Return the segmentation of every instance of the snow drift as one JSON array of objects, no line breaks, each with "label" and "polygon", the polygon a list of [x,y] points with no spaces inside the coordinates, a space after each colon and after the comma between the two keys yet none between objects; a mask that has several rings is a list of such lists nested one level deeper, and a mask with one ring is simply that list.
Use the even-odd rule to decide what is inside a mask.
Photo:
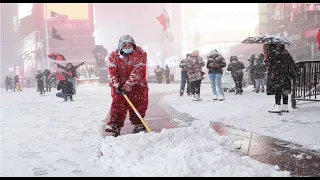
[{"label": "snow drift", "polygon": [[103,142],[102,149],[103,155],[100,160],[105,174],[109,176],[178,176],[182,177],[189,176],[280,176],[290,176],[290,173],[286,171],[278,171],[278,167],[273,166],[261,163],[246,156],[240,156],[233,148],[233,142],[226,137],[220,136],[209,127],[186,127],[182,128],[164,130],[160,133],[147,133],[132,134],[116,137],[106,137]]}]

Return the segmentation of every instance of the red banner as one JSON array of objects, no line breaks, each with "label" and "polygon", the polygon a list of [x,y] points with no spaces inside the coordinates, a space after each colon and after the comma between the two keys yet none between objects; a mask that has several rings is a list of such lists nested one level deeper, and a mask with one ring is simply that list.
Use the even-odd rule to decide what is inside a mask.
[{"label": "red banner", "polygon": [[317,37],[319,49],[320,52],[320,28],[318,31]]}]

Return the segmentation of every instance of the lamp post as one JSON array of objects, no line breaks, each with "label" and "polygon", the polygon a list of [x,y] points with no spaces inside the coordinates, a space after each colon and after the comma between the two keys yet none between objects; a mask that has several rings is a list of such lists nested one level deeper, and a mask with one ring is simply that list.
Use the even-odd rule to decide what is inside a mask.
[{"label": "lamp post", "polygon": [[97,69],[96,71],[98,76],[100,80],[100,83],[107,83],[108,81],[108,75],[107,68],[106,64],[105,59],[108,54],[107,48],[106,50],[103,46],[104,45],[96,45],[94,49],[92,51],[94,57],[96,61],[96,65]]}]

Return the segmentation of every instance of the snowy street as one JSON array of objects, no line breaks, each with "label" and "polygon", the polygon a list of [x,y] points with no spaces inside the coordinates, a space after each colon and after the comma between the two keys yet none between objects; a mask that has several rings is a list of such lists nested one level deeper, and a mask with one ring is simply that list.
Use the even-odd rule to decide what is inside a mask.
[{"label": "snowy street", "polygon": [[268,109],[272,107],[274,102],[274,96],[268,96],[264,93],[258,94],[250,90],[253,88],[246,88],[244,94],[240,96],[233,93],[225,93],[226,97],[226,100],[221,102],[213,102],[211,89],[209,84],[203,84],[201,92],[203,101],[199,102],[192,102],[190,98],[186,97],[181,98],[174,94],[166,96],[163,101],[182,113],[187,113],[197,119],[196,123],[208,124],[210,122],[220,122],[237,128],[287,141],[301,145],[305,148],[320,152],[320,136],[319,132],[320,126],[320,122],[319,113],[320,103],[300,102],[297,109],[291,109],[291,105],[289,102],[290,109],[290,113],[281,115],[268,113]]},{"label": "snowy street", "polygon": [[[256,94],[248,90],[241,96],[226,93],[226,102],[212,102],[209,84],[202,84],[202,102],[193,102],[189,96],[179,97],[178,92],[180,84],[149,84],[150,88],[149,92],[150,96],[157,93],[169,93],[161,100],[182,113],[187,113],[200,120],[194,121],[191,127],[169,129],[159,133],[124,135],[116,138],[109,136],[101,141],[101,127],[110,107],[110,86],[88,85],[79,86],[74,102],[65,102],[55,96],[56,90],[40,96],[34,88],[26,88],[21,92],[15,93],[2,90],[1,95],[1,176],[290,176],[288,171],[279,171],[278,167],[261,163],[246,156],[242,156],[234,150],[233,140],[215,133],[209,126],[210,121],[217,122],[222,122],[235,127],[275,137],[300,144],[307,148],[320,150],[318,131],[320,127],[319,118],[316,117],[318,104],[303,105],[298,109],[287,115],[268,114],[267,109],[274,100],[264,94]],[[103,154],[102,158],[97,158],[97,149],[101,149]],[[155,107],[149,106],[149,110],[153,111]],[[151,121],[150,116],[145,119]]]}]

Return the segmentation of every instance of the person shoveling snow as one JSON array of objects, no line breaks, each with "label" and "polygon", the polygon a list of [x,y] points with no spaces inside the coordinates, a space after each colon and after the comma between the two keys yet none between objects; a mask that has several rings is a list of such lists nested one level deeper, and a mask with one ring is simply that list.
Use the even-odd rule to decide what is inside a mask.
[{"label": "person shoveling snow", "polygon": [[[121,128],[123,127],[127,112],[129,110],[130,117],[129,118],[131,122],[134,126],[133,133],[137,133],[143,131],[147,131],[146,127],[143,124],[143,120],[141,120],[145,115],[148,105],[148,86],[146,78],[146,70],[147,54],[143,49],[136,45],[134,39],[128,35],[123,35],[119,41],[118,48],[110,54],[109,59],[109,68],[110,78],[113,80],[110,82],[112,101],[110,112],[110,118],[105,130],[107,132],[112,132],[114,136],[120,135]],[[132,101],[129,107],[128,98]],[[136,106],[136,110],[133,108],[132,104]],[[139,112],[142,118],[138,117]],[[138,113],[134,112],[137,111]]]}]

